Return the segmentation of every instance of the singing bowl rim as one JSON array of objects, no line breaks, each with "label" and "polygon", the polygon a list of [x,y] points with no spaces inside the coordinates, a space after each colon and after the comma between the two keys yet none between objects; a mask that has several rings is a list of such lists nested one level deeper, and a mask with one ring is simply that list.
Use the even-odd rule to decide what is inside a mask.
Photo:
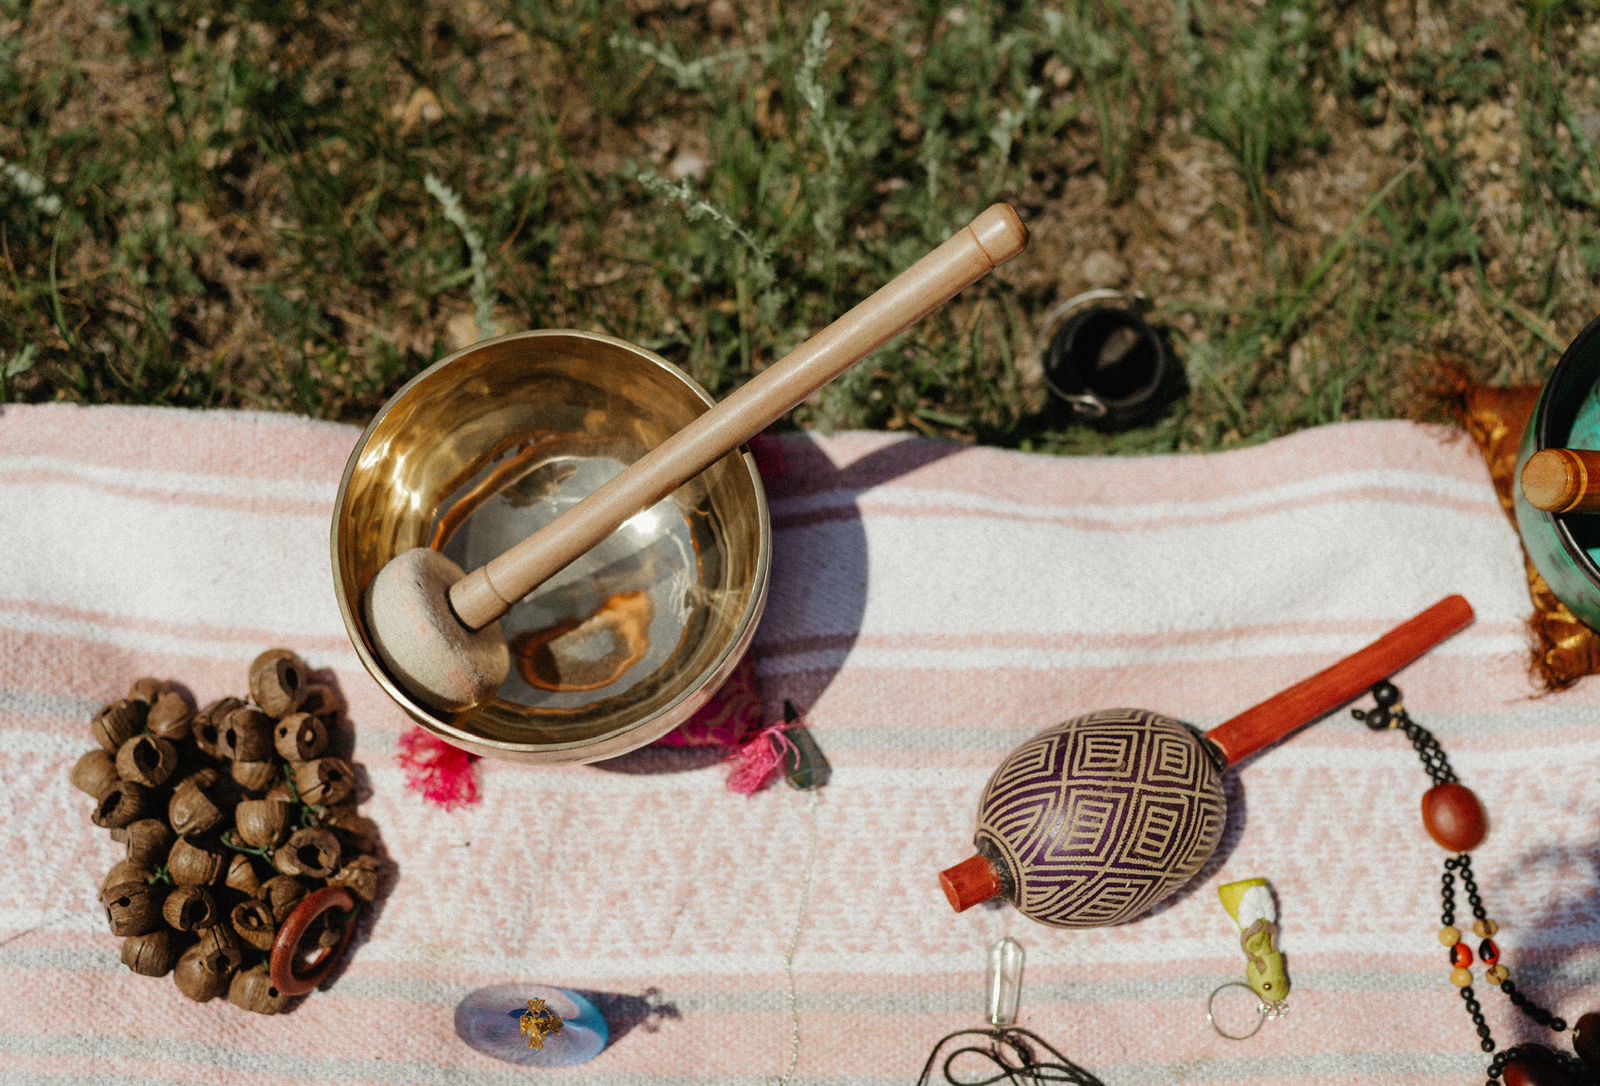
[{"label": "singing bowl rim", "polygon": [[625,726],[600,736],[557,743],[514,742],[482,735],[462,726],[474,713],[441,714],[416,699],[389,675],[365,638],[361,602],[346,591],[340,554],[346,499],[361,458],[374,434],[398,405],[441,372],[473,354],[509,341],[572,337],[614,346],[681,383],[708,411],[716,402],[709,392],[684,370],[644,347],[605,333],[574,329],[537,329],[509,333],[475,342],[444,357],[414,376],[389,397],[368,423],[350,453],[336,493],[329,536],[333,586],[346,633],[364,669],[413,721],[439,738],[475,754],[498,759],[539,764],[583,764],[619,756],[657,740],[695,715],[727,680],[750,647],[765,608],[770,584],[772,539],[769,505],[755,459],[747,447],[737,454],[752,488],[757,524],[754,582],[745,608],[731,638],[716,656],[667,703]]},{"label": "singing bowl rim", "polygon": [[[1530,558],[1555,595],[1586,623],[1600,628],[1600,568],[1574,537],[1566,516],[1536,509],[1522,496],[1521,473],[1529,458],[1536,452],[1565,443],[1577,411],[1555,407],[1556,393],[1580,399],[1592,392],[1600,377],[1600,317],[1595,317],[1571,341],[1546,380],[1524,434],[1513,476],[1513,504],[1519,531]],[[1554,420],[1558,416],[1565,426],[1559,432]]]}]

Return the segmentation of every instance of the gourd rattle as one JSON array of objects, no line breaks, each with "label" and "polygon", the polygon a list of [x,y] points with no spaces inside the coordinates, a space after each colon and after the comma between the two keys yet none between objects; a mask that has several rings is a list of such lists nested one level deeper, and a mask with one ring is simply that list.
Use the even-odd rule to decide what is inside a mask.
[{"label": "gourd rattle", "polygon": [[470,574],[437,551],[419,547],[396,556],[377,573],[363,601],[375,648],[392,676],[428,705],[447,712],[464,711],[493,697],[509,674],[510,655],[497,620],[518,601],[604,539],[631,517],[657,502],[763,430],[818,389],[1018,253],[1027,244],[1027,230],[1009,205],[997,203],[882,288],[607,482],[567,512]]},{"label": "gourd rattle", "polygon": [[1353,655],[1203,734],[1176,720],[1142,709],[1111,709],[1079,717],[1044,731],[1015,750],[991,776],[980,802],[975,855],[939,875],[945,892],[956,911],[1002,895],[1031,919],[1056,927],[1086,927],[1116,924],[1141,915],[1194,878],[1214,852],[1227,816],[1221,775],[1228,768],[1343,705],[1471,623],[1473,612],[1465,598],[1451,595]]}]

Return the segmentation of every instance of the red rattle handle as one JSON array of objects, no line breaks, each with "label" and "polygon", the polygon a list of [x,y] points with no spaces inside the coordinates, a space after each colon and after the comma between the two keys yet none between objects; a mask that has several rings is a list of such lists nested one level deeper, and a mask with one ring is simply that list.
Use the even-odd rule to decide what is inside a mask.
[{"label": "red rattle handle", "polygon": [[1407,666],[1473,621],[1474,613],[1464,596],[1447,597],[1336,664],[1241,713],[1206,733],[1206,738],[1220,749],[1230,767],[1360,696],[1363,692]]},{"label": "red rattle handle", "polygon": [[354,917],[348,917],[337,945],[320,948],[302,973],[297,967],[300,944],[313,922],[323,914],[332,910],[354,911],[355,899],[349,891],[341,887],[328,886],[309,894],[288,917],[276,937],[270,954],[269,971],[272,984],[285,995],[296,996],[311,992],[330,974],[347,948],[355,927]]}]

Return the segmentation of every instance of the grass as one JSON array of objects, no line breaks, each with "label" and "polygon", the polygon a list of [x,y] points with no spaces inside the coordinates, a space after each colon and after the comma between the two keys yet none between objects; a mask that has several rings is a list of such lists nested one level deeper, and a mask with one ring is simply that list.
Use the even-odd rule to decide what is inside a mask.
[{"label": "grass", "polygon": [[[994,199],[1011,199],[1035,228],[1030,252],[800,408],[795,423],[824,429],[871,426],[1059,452],[1211,450],[1336,420],[1426,413],[1418,388],[1449,358],[1483,381],[1537,381],[1589,316],[1600,265],[1600,38],[1592,4],[1470,2],[1443,20],[1330,3],[1110,0],[735,4],[722,0],[490,0],[464,5],[189,0],[0,0],[0,296],[0,399],[254,407],[359,421],[419,368],[483,334],[527,327],[594,327],[649,345],[722,394],[796,344]],[[1058,299],[1096,285],[1143,289],[1189,367],[1192,394],[1151,425],[1115,436],[1047,424],[1034,334]]]}]

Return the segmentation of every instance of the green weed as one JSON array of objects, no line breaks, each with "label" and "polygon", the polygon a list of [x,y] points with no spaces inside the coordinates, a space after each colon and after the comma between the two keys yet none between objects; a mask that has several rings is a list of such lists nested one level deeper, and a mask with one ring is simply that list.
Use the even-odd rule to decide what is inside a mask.
[{"label": "green weed", "polygon": [[[654,348],[724,395],[891,277],[989,203],[1010,199],[1037,228],[1030,252],[912,330],[794,414],[798,426],[877,427],[1065,452],[1150,452],[1254,442],[1304,425],[1406,412],[1417,372],[1441,353],[1464,358],[1481,379],[1537,380],[1589,312],[1600,267],[1600,117],[1591,104],[1600,66],[1582,6],[1537,4],[1517,23],[1477,1],[1420,31],[1414,14],[1300,0],[1185,0],[1174,6],[1131,0],[814,1],[803,5],[524,0],[309,8],[282,0],[90,0],[66,42],[23,0],[0,3],[0,206],[0,397],[261,407],[360,421],[418,369],[481,334],[524,327],[599,328]],[[1188,365],[1193,393],[1152,425],[1114,437],[1045,421],[1034,334],[1050,306],[1086,284],[1147,290]],[[1094,267],[1126,270],[1124,283],[1087,282],[1090,252],[1109,254]]]}]

